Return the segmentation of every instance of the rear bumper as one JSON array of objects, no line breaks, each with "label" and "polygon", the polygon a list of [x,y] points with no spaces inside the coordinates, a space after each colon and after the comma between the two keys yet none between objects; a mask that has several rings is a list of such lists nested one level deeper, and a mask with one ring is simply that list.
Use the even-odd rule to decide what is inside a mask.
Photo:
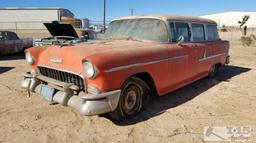
[{"label": "rear bumper", "polygon": [[117,107],[119,100],[121,92],[121,90],[117,90],[100,94],[96,95],[82,93],[81,91],[78,95],[74,95],[74,91],[76,90],[76,86],[72,85],[55,80],[42,76],[32,74],[28,72],[24,74],[24,79],[21,83],[21,87],[25,89],[29,92],[34,92],[40,94],[41,92],[41,88],[44,82],[49,83],[47,84],[58,91],[54,94],[52,101],[60,104],[64,106],[69,106],[74,108],[80,112],[80,114],[85,115],[98,115],[110,112],[115,110]]}]

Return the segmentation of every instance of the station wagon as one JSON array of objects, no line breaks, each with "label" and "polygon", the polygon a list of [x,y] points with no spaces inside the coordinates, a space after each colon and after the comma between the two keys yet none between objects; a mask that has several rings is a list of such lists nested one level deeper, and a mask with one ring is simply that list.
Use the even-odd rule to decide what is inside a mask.
[{"label": "station wagon", "polygon": [[93,42],[64,45],[54,45],[42,47],[34,47],[26,50],[26,60],[31,65],[31,69],[25,74],[22,83],[22,87],[28,91],[29,96],[31,91],[38,93],[46,100],[75,108],[83,115],[98,115],[108,113],[113,119],[118,120],[126,119],[134,116],[142,111],[150,102],[148,103],[149,98],[153,95],[163,96],[169,93],[204,77],[214,77],[221,66],[229,63],[229,42],[220,40],[217,29],[217,24],[213,21],[196,17],[191,17],[172,15],[147,15],[145,16],[139,16],[125,17],[113,20],[109,25],[108,29],[101,40]]}]

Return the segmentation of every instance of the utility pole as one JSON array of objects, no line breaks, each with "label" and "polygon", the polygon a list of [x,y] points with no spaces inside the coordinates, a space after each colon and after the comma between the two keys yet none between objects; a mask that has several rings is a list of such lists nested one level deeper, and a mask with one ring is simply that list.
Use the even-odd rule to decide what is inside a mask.
[{"label": "utility pole", "polygon": [[131,16],[135,15],[134,14],[135,9],[133,8],[130,9],[131,13]]},{"label": "utility pole", "polygon": [[103,31],[105,34],[106,28],[106,0],[104,0],[104,7],[103,5],[104,9],[103,12],[104,10],[103,15],[104,15],[103,18]]}]

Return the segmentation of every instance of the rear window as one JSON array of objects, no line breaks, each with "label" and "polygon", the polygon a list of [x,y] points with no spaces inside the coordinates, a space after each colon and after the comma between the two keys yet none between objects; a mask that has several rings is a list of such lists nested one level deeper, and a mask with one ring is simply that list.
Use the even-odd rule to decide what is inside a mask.
[{"label": "rear window", "polygon": [[219,40],[219,37],[217,27],[216,25],[207,25],[208,39],[208,40],[212,41],[217,40]]},{"label": "rear window", "polygon": [[202,24],[192,24],[192,29],[193,37],[193,41],[197,42],[200,41],[204,41],[205,39],[204,25]]}]

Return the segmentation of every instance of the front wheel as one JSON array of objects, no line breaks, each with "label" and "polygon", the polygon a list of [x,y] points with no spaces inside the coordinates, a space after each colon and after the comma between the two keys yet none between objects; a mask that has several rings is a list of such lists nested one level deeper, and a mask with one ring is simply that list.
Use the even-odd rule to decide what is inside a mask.
[{"label": "front wheel", "polygon": [[145,106],[148,101],[149,98],[151,93],[149,86],[142,80],[141,79],[136,77],[132,77],[126,82],[122,89],[121,95],[119,101],[118,107],[113,112],[109,113],[111,118],[117,121],[118,121],[132,117],[139,113]]}]

